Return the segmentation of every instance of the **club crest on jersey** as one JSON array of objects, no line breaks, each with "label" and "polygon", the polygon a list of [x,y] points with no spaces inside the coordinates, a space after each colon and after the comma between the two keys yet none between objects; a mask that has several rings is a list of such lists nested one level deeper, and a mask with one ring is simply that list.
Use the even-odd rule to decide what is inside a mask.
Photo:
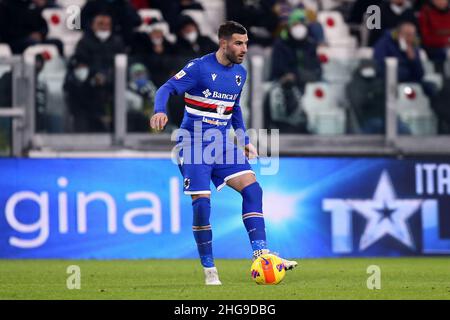
[{"label": "club crest on jersey", "polygon": [[226,107],[225,106],[220,104],[221,105],[217,105],[216,111],[219,115],[223,115],[225,111]]},{"label": "club crest on jersey", "polygon": [[214,74],[211,74],[212,79],[214,82],[217,76],[217,74],[213,73]]},{"label": "club crest on jersey", "polygon": [[242,79],[240,75],[237,75],[235,76],[237,85],[240,86],[241,84]]},{"label": "club crest on jersey", "polygon": [[186,74],[187,73],[183,70],[182,70],[179,72],[174,76],[176,80],[178,80],[185,76]]}]

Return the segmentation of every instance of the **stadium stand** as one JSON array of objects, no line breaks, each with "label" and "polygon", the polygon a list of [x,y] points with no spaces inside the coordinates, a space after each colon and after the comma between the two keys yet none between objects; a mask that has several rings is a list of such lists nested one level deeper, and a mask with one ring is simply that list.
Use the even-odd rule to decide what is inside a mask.
[{"label": "stadium stand", "polygon": [[[350,106],[346,87],[361,60],[372,60],[374,49],[366,44],[359,34],[356,38],[353,25],[348,24],[349,10],[353,5],[353,0],[344,1],[332,0],[321,1],[306,0],[300,1],[295,5],[312,10],[314,17],[323,29],[325,43],[319,41],[317,51],[322,71],[321,79],[307,83],[301,90],[301,104],[307,115],[310,134],[323,135],[337,135],[358,133],[358,125],[353,118],[354,111]],[[57,47],[45,44],[30,46],[24,52],[24,56],[43,54],[47,59],[44,67],[37,80],[46,83],[48,112],[57,116],[48,132],[65,132],[64,114],[67,110],[62,94],[62,86],[67,69],[67,63],[74,53],[77,44],[84,33],[80,31],[69,30],[66,25],[68,13],[67,8],[74,5],[82,9],[89,2],[85,0],[56,0],[51,7],[47,6],[42,11],[42,16],[46,22],[48,30],[46,37],[62,41],[64,48],[64,56],[59,55]],[[450,49],[443,70],[436,68],[435,61],[431,60],[422,46],[420,56],[424,71],[423,81],[434,87],[416,83],[398,83],[396,101],[399,117],[410,129],[413,136],[440,134],[433,106],[434,98],[445,86],[450,76]],[[161,29],[165,38],[176,48],[179,42],[172,24],[183,15],[191,17],[198,25],[201,35],[205,35],[217,43],[216,34],[218,26],[226,19],[226,2],[222,0],[198,0],[204,10],[194,9],[178,10],[176,15],[169,15],[166,7],[152,7],[152,2],[143,0],[139,10],[131,9],[141,18],[141,24],[133,28],[131,32],[143,32],[148,34],[155,28]],[[254,114],[262,105],[263,98],[256,98],[259,93],[265,97],[278,83],[269,80],[271,75],[273,41],[277,39],[285,26],[280,19],[279,27],[270,31],[272,45],[261,44],[250,47],[246,63],[249,74],[245,101],[247,105],[246,119],[249,125],[266,122],[253,122]],[[168,78],[188,59],[170,50],[164,57],[169,60],[173,59],[172,68],[166,72]],[[11,47],[7,43],[0,43],[0,57],[12,57]],[[127,69],[134,63],[132,43],[125,42],[128,62]],[[115,87],[111,91],[115,98],[127,89]],[[252,57],[262,57],[263,63],[255,67],[252,63]],[[124,38],[124,34],[117,30],[112,35]],[[110,113],[114,114],[114,105],[110,105]],[[273,8],[267,8],[269,14],[273,14]],[[140,108],[149,112],[149,107]],[[153,77],[150,68],[149,78]],[[255,74],[261,74],[260,80]],[[54,125],[59,120],[62,124]],[[364,26],[364,18],[360,22]]]}]

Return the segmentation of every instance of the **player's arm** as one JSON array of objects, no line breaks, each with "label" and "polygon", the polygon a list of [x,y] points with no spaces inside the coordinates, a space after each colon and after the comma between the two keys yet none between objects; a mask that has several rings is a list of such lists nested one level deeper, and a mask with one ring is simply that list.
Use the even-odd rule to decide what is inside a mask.
[{"label": "player's arm", "polygon": [[168,121],[166,107],[168,101],[171,95],[179,95],[189,90],[196,85],[198,70],[198,65],[194,60],[185,67],[157,90],[155,97],[154,115],[150,119],[150,127],[157,130],[162,130]]},{"label": "player's arm", "polygon": [[250,139],[246,132],[245,124],[243,119],[242,110],[240,104],[240,98],[241,94],[240,93],[233,108],[232,121],[232,125],[236,133],[238,139],[238,143],[242,146],[244,146],[246,156],[250,159],[258,157],[257,149],[250,143]]}]

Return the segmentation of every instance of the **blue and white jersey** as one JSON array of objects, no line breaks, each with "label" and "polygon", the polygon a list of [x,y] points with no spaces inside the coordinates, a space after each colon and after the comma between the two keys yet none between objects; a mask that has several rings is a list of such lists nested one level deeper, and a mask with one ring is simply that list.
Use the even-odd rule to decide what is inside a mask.
[{"label": "blue and white jersey", "polygon": [[246,70],[240,64],[234,64],[231,66],[225,66],[219,63],[214,52],[200,58],[192,60],[180,71],[163,85],[158,91],[155,101],[155,112],[165,112],[165,106],[167,102],[169,94],[180,94],[184,93],[185,109],[184,116],[181,127],[193,132],[195,122],[201,122],[203,131],[212,128],[218,129],[224,132],[232,125],[236,129],[241,129],[246,130],[242,118],[242,114],[239,103],[241,93],[246,80],[247,74]]}]

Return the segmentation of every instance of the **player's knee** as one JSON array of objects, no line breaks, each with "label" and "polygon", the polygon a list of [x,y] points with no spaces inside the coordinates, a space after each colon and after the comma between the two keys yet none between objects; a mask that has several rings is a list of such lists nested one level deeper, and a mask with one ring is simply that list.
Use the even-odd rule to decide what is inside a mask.
[{"label": "player's knee", "polygon": [[193,211],[193,225],[196,226],[202,226],[209,225],[210,209],[210,198],[208,197],[199,197],[192,201]]},{"label": "player's knee", "polygon": [[254,212],[261,212],[262,214],[262,201],[263,191],[258,182],[255,182],[242,189],[241,194],[243,198],[243,213]]}]

